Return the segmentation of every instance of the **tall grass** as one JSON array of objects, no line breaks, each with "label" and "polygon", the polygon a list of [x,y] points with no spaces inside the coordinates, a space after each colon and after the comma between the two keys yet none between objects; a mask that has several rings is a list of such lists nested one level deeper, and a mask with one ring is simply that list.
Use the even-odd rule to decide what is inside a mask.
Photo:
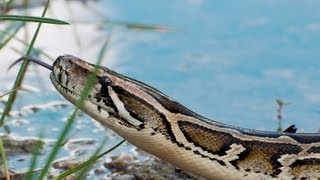
[{"label": "tall grass", "polygon": [[[10,40],[15,39],[27,46],[28,48],[26,53],[21,52],[18,48],[13,50],[23,55],[31,55],[35,50],[40,53],[46,55],[45,52],[38,50],[34,47],[40,30],[43,23],[46,23],[58,25],[66,25],[69,23],[58,19],[46,18],[45,16],[51,0],[47,0],[42,13],[41,17],[13,15],[0,15],[0,21],[13,21],[2,31],[0,31],[0,51]],[[82,107],[85,100],[93,85],[94,79],[96,78],[94,74],[97,70],[88,77],[86,85],[82,93],[80,98],[76,104],[76,107],[59,134],[57,140],[52,148],[40,173],[38,173],[36,177],[34,174],[38,158],[38,151],[41,144],[37,145],[30,162],[29,171],[27,174],[26,179],[45,179],[48,172],[61,147],[65,141],[69,131],[75,121],[76,115],[80,108]],[[171,31],[177,29],[166,27],[146,25],[134,23],[115,22],[108,20],[103,23],[108,23],[111,27],[109,32],[97,56],[97,60],[96,64],[100,65],[106,54],[112,37],[113,27],[120,26],[136,30],[159,31]],[[77,178],[84,178],[90,166],[94,164],[96,160],[110,152],[122,144],[124,139],[112,148],[100,154],[99,155],[103,142],[101,145],[96,151],[91,158],[90,158],[85,162],[55,177],[55,179],[59,179],[64,178],[73,173],[80,171]],[[0,118],[0,127],[2,127],[5,119],[14,104],[17,93],[21,86],[28,66],[28,61],[24,61],[21,66],[17,76],[16,77],[13,87],[4,110]],[[34,33],[30,43],[29,43],[14,37],[27,23],[39,23]],[[10,179],[5,151],[3,145],[1,137],[0,138],[0,152],[4,165],[6,178]],[[43,132],[40,132],[39,138],[44,137]]]},{"label": "tall grass", "polygon": [[[31,180],[33,179],[34,171],[35,173],[35,168],[37,164],[38,159],[38,155],[40,151],[42,146],[41,141],[37,141],[36,145],[33,151],[33,155],[31,159],[29,169],[26,175],[26,180]],[[39,135],[39,139],[43,139],[41,138],[44,137],[44,131],[40,131]]]},{"label": "tall grass", "polygon": [[[13,91],[10,95],[4,110],[0,118],[0,128],[3,124],[3,122],[5,118],[11,109],[12,106],[17,94],[17,91]],[[16,88],[20,87],[25,75],[29,61],[24,61],[21,66],[12,89],[16,89]],[[33,47],[35,43],[39,32],[43,22],[46,22],[46,20],[43,20],[43,21],[39,23],[31,41],[31,42],[26,53],[26,56],[30,55],[32,51]],[[46,13],[50,3],[50,0],[48,0],[46,4],[41,17],[44,17]],[[27,21],[31,21],[34,17],[29,17],[28,16]],[[24,19],[22,18],[18,18],[18,21],[22,21]],[[39,22],[39,18],[36,18],[35,22]],[[8,16],[11,17],[10,15],[2,15],[2,17]],[[19,17],[24,17],[22,16],[21,16]],[[51,19],[50,22],[52,21]]]},{"label": "tall grass", "polygon": [[[12,15],[0,15],[0,21],[5,21],[3,20],[10,21],[20,21],[27,22],[44,23],[52,24],[63,25],[67,25],[70,23],[61,20],[49,18],[45,18],[44,16],[47,10],[47,5],[46,7],[44,10],[42,17],[30,16]],[[47,3],[50,2],[50,0],[48,0]],[[40,25],[41,27],[41,24]]]},{"label": "tall grass", "polygon": [[[4,120],[7,115],[11,109],[12,106],[15,100],[17,93],[17,91],[13,91],[20,87],[25,75],[25,73],[27,69],[28,62],[24,61],[15,80],[15,82],[12,88],[12,91],[10,95],[4,110],[0,118],[0,127],[3,126]],[[30,55],[31,52],[35,43],[42,24],[42,23],[47,21],[49,19],[44,19],[41,22],[41,18],[30,17],[22,18],[20,18],[24,16],[16,16],[14,17],[10,15],[0,15],[0,20],[9,20],[26,21],[32,21],[32,19],[35,19],[35,22],[40,22],[34,34],[29,47],[27,51],[26,55]],[[0,136],[0,149],[1,155],[4,165],[4,170],[6,178],[6,179],[10,179],[9,171],[8,168],[7,164],[7,160],[4,148],[2,139]],[[48,0],[46,4],[41,17],[44,17],[46,13],[50,3],[50,0]],[[50,19],[50,22],[55,21],[52,19]]]}]

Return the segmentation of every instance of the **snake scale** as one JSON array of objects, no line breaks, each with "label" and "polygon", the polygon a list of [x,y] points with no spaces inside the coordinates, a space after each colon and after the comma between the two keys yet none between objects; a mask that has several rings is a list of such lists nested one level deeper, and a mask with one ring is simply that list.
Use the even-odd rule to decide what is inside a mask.
[{"label": "snake scale", "polygon": [[209,179],[320,179],[320,133],[288,133],[261,131],[235,127],[208,119],[190,110],[154,88],[144,83],[122,75],[104,67],[94,65],[74,56],[68,55],[63,55],[58,57],[52,66],[30,57],[23,57],[17,60],[14,64],[22,60],[33,61],[51,70],[50,78],[57,91],[74,105],[80,97],[90,74],[95,73],[93,85],[81,109],[101,124],[111,129],[128,141],[139,148],[164,160],[184,170]]}]

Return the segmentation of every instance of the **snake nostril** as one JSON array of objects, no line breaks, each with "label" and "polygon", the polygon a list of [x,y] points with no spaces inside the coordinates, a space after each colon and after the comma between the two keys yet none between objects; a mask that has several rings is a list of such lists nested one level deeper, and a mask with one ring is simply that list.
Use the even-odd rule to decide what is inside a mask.
[{"label": "snake nostril", "polygon": [[53,63],[53,67],[55,67],[60,66],[61,56],[59,56]]},{"label": "snake nostril", "polygon": [[58,80],[61,84],[62,80],[62,73],[59,73],[58,76]]}]

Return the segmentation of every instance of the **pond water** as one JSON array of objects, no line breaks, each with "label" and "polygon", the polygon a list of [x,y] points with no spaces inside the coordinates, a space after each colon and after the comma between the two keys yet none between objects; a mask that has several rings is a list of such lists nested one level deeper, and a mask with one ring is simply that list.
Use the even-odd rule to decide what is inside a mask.
[{"label": "pond water", "polygon": [[[283,107],[283,129],[294,123],[300,132],[317,132],[320,127],[320,52],[320,14],[318,10],[319,1],[294,1],[284,0],[280,2],[275,0],[246,1],[177,0],[168,2],[164,1],[137,1],[110,0],[84,3],[71,1],[67,6],[64,1],[54,1],[50,13],[46,16],[68,21],[72,25],[66,26],[43,25],[35,46],[54,58],[62,54],[72,54],[94,63],[103,44],[111,30],[110,21],[117,23],[135,23],[176,28],[176,31],[164,32],[128,29],[122,26],[113,26],[111,38],[103,65],[121,73],[152,85],[174,99],[198,113],[209,118],[232,125],[264,130],[275,130],[278,124],[276,117],[277,105],[275,99],[280,99],[290,104]],[[74,108],[68,104],[63,108],[59,107],[66,102],[53,88],[48,78],[49,72],[33,65],[29,70],[25,81],[31,91],[21,91],[13,108],[16,113],[31,105],[44,106],[48,103],[57,102],[57,108],[44,108],[35,113],[31,112],[6,118],[6,122],[14,135],[21,137],[28,136],[38,136],[40,131],[44,131],[45,138],[53,140],[63,126],[67,116]],[[118,138],[110,131],[106,131],[87,116],[80,116],[75,125],[70,138],[88,138],[100,141],[108,136],[115,143]],[[15,48],[23,52],[24,47],[15,40],[8,44],[6,48],[0,51],[0,68],[3,73],[9,65],[21,55],[11,49]],[[19,67],[15,67],[11,71],[0,76],[1,83],[0,94],[10,91]],[[29,24],[27,33],[22,31],[18,33],[18,37],[23,38],[29,33],[30,38],[37,24]],[[28,161],[12,161],[11,166],[16,168],[28,166]],[[29,13],[40,16],[43,8],[39,6],[32,9]],[[21,10],[12,10],[12,14],[22,14]],[[44,61],[51,62],[48,58],[41,56]],[[106,148],[111,147],[113,143],[107,143]],[[65,150],[60,157],[69,152]],[[17,126],[16,121],[23,122]],[[130,148],[123,147],[121,150]]]},{"label": "pond water", "polygon": [[184,1],[174,1],[170,3],[150,1],[142,3],[122,1],[108,1],[120,15],[114,18],[134,22],[138,22],[150,24],[159,24],[179,28],[181,32],[164,34],[132,32],[124,33],[123,39],[136,39],[126,50],[121,59],[125,74],[151,84],[155,86],[183,104],[202,115],[239,126],[253,128],[272,130],[276,129],[277,125],[275,118],[277,106],[274,99],[278,98],[291,104],[284,108],[284,127],[294,123],[301,131],[316,132],[320,126],[319,118],[320,84],[319,78],[320,69],[319,58],[320,16],[315,7],[319,2],[313,1],[309,3],[296,1],[258,1],[243,1],[239,2],[225,1],[186,0]]}]

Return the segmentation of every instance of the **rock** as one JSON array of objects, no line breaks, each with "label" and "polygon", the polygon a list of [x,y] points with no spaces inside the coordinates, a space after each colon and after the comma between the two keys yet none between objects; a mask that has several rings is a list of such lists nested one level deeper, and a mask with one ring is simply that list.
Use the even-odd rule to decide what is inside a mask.
[{"label": "rock", "polygon": [[113,172],[126,172],[128,167],[128,164],[135,160],[134,159],[131,155],[127,154],[121,154],[120,156],[116,156],[110,157],[111,161],[106,163],[104,163],[104,167],[108,168],[109,169]]},{"label": "rock", "polygon": [[[40,146],[37,148],[42,149],[45,143],[43,140],[34,138],[27,138],[29,139],[23,138],[13,137],[6,135],[5,135],[1,137],[3,141],[4,146],[7,154],[10,155],[16,154],[19,153],[33,153],[37,146]],[[36,152],[39,153],[41,152]]]},{"label": "rock", "polygon": [[78,158],[66,158],[58,160],[53,163],[53,167],[57,169],[68,170],[75,167],[76,166],[77,166],[85,161],[86,160],[81,160]]},{"label": "rock", "polygon": [[197,179],[202,180],[203,178],[187,173],[161,160],[155,157],[151,157],[144,161],[137,161],[131,156],[127,154],[123,154],[119,156],[112,157],[110,162],[104,164],[104,166],[112,171],[112,173],[106,176],[106,179],[115,179],[119,180],[126,179],[134,180],[151,179],[157,179],[161,180],[172,179],[182,180],[187,179]]}]

